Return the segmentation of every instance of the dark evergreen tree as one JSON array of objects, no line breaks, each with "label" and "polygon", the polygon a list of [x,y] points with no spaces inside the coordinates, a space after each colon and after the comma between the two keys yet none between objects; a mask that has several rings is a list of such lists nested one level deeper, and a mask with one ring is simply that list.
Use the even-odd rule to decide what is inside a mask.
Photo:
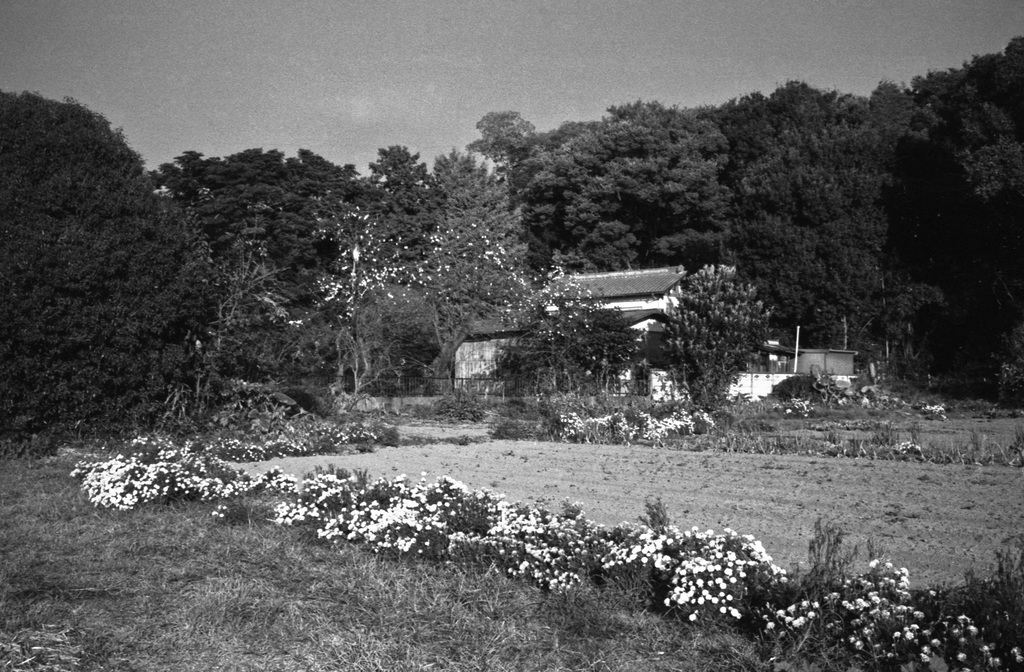
[{"label": "dark evergreen tree", "polygon": [[209,275],[205,247],[175,215],[162,213],[138,156],[104,118],[73,101],[57,102],[32,94],[0,93],[0,394],[0,426],[32,432],[48,425],[84,421],[150,421],[163,410],[162,401],[196,387],[197,340],[210,316]]}]

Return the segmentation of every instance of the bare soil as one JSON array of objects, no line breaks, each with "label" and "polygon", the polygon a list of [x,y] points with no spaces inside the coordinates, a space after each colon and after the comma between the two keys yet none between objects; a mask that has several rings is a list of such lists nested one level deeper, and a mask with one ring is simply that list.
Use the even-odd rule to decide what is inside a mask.
[{"label": "bare soil", "polygon": [[645,501],[660,498],[678,527],[720,530],[727,527],[760,539],[777,564],[787,568],[806,565],[807,545],[817,518],[835,523],[847,534],[847,543],[859,545],[864,562],[869,539],[896,565],[909,568],[913,587],[959,584],[966,571],[986,572],[994,563],[996,553],[1024,532],[1024,470],[1014,467],[953,465],[787,455],[732,454],[639,446],[585,445],[529,441],[485,441],[459,445],[437,442],[458,437],[486,439],[486,426],[445,426],[422,424],[402,427],[402,437],[422,437],[424,445],[382,448],[369,454],[278,459],[251,465],[252,471],[263,471],[276,464],[297,477],[326,465],[367,471],[372,478],[405,475],[416,481],[423,475],[431,482],[444,474],[475,488],[485,488],[505,494],[510,500],[536,503],[557,510],[565,500],[582,503],[587,518],[608,525],[635,520],[645,512]]}]

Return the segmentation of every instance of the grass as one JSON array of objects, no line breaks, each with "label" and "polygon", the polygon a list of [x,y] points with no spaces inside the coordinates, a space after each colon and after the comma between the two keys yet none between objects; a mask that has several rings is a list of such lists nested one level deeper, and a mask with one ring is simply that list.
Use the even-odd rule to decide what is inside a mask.
[{"label": "grass", "polygon": [[295,530],[271,525],[260,515],[266,502],[248,501],[249,516],[233,517],[233,526],[212,518],[213,504],[150,506],[131,512],[96,510],[67,475],[73,465],[59,458],[5,461],[0,472],[0,670],[524,670],[659,670],[764,669],[753,642],[732,631],[692,630],[644,611],[622,591],[582,592],[566,596],[548,595],[489,571],[382,559],[353,547],[330,548],[300,537]]}]

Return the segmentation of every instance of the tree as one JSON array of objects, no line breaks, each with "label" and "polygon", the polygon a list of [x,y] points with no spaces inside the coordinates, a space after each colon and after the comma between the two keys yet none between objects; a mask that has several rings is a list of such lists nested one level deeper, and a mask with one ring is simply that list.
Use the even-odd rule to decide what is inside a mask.
[{"label": "tree", "polygon": [[762,303],[756,299],[756,288],[740,281],[735,268],[727,266],[708,266],[689,276],[673,293],[668,312],[669,321],[666,331],[666,352],[671,372],[688,390],[694,403],[708,409],[716,408],[723,402],[737,372],[743,370],[753,350],[764,341],[769,314]]},{"label": "tree", "polygon": [[301,285],[308,279],[305,274],[330,261],[330,251],[319,247],[315,234],[315,212],[320,199],[344,200],[358,205],[365,199],[366,187],[360,182],[353,166],[339,167],[308,150],[300,149],[295,157],[287,157],[279,150],[247,149],[226,157],[207,157],[190,150],[151,173],[151,177],[166,196],[191,214],[210,246],[214,258],[235,257],[241,244],[256,247],[287,284]]},{"label": "tree", "polygon": [[1024,38],[1014,38],[1002,53],[977,56],[960,68],[933,72],[913,80],[910,92],[916,107],[909,131],[895,151],[894,185],[887,203],[890,221],[888,251],[894,264],[910,281],[930,287],[945,298],[939,309],[928,310],[909,324],[918,333],[930,333],[936,373],[976,370],[990,380],[995,379],[994,361],[1004,339],[1024,315],[1024,275],[1020,262],[1024,247],[1019,225],[1024,207],[1024,77]]},{"label": "tree", "polygon": [[331,245],[343,251],[317,281],[317,303],[303,320],[303,329],[326,336],[331,344],[331,359],[336,367],[338,394],[343,405],[350,407],[362,398],[375,381],[394,376],[410,368],[421,370],[437,355],[425,327],[429,323],[423,313],[424,301],[408,289],[411,270],[397,260],[393,248],[381,242],[372,216],[344,203],[331,204],[324,201],[318,223],[320,236]]},{"label": "tree", "polygon": [[322,367],[318,357],[324,353],[315,343],[323,340],[323,333],[304,333],[296,324],[310,325],[314,322],[304,319],[316,304],[315,283],[342,251],[318,233],[318,220],[325,203],[361,204],[370,190],[359,178],[353,166],[338,166],[303,148],[292,158],[276,150],[250,149],[225,157],[204,157],[196,152],[187,152],[150,174],[168,201],[189,217],[206,240],[216,269],[217,317],[205,338],[204,359],[211,383],[237,379],[255,382],[297,377]]},{"label": "tree", "polygon": [[518,211],[509,208],[508,192],[498,179],[472,157],[454,151],[435,160],[433,176],[435,186],[443,196],[443,205],[439,208],[435,227],[429,238],[429,249],[413,283],[423,289],[423,296],[433,311],[436,340],[441,353],[434,365],[434,376],[442,377],[450,374],[456,349],[474,320],[498,318],[507,306],[519,300],[528,287],[521,219]]},{"label": "tree", "polygon": [[162,412],[162,403],[171,393],[195,388],[197,372],[197,341],[211,315],[210,276],[204,247],[181,218],[161,211],[139,157],[103,117],[73,101],[56,102],[33,94],[0,93],[0,380],[5,382],[0,398],[0,424],[32,432],[50,424],[84,421],[151,421]]},{"label": "tree", "polygon": [[891,176],[893,149],[906,129],[910,97],[888,85],[872,100],[815,89],[801,82],[789,82],[768,96],[752,94],[708,114],[717,120],[730,145],[729,162],[722,179],[732,192],[733,223],[725,255],[774,307],[773,326],[788,330],[799,324],[812,342],[833,347],[873,348],[873,336],[881,331],[882,295],[888,220],[884,205]]},{"label": "tree", "polygon": [[582,290],[556,271],[550,276],[548,284],[520,304],[512,320],[524,333],[500,354],[498,365],[499,375],[535,379],[546,389],[554,391],[601,391],[617,380],[638,355],[638,335],[627,325],[618,311],[604,308],[592,301]]},{"label": "tree", "polygon": [[611,108],[600,122],[567,125],[537,139],[537,144],[521,168],[530,176],[521,194],[525,221],[532,235],[533,255],[539,262],[550,264],[555,253],[584,260],[588,267],[571,270],[610,270],[680,264],[694,267],[717,261],[726,225],[727,190],[722,189],[718,179],[726,159],[724,138],[713,123],[692,112],[658,104],[640,102]]},{"label": "tree", "polygon": [[365,209],[371,216],[377,230],[375,234],[388,254],[396,259],[399,263],[410,267],[422,262],[429,246],[428,239],[436,223],[436,213],[441,204],[442,195],[436,188],[426,164],[421,162],[419,153],[411,153],[405,146],[392,146],[378,151],[378,161],[369,164],[370,174],[368,182],[372,190],[368,194],[371,199]]},{"label": "tree", "polygon": [[494,163],[497,176],[502,181],[510,185],[514,185],[514,174],[517,168],[528,157],[535,138],[535,126],[522,118],[518,111],[489,112],[475,125],[482,137],[466,146],[469,151],[479,153]]}]

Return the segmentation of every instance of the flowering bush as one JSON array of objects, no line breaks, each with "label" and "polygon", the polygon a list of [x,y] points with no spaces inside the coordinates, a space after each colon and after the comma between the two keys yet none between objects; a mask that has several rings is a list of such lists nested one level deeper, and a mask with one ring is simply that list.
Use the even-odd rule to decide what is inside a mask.
[{"label": "flowering bush", "polygon": [[359,424],[346,424],[318,421],[284,426],[274,437],[254,440],[244,436],[220,436],[205,441],[206,450],[223,459],[236,462],[253,462],[288,456],[316,455],[342,452],[344,446],[368,446],[372,444],[397,445],[397,430],[387,426],[367,426]]},{"label": "flowering bush", "polygon": [[167,440],[137,439],[132,443],[140,450],[133,454],[116,456],[105,461],[79,462],[70,475],[82,481],[81,487],[91,503],[98,507],[122,510],[131,510],[144,504],[180,501],[209,501],[232,498],[264,490],[283,492],[294,491],[296,479],[275,468],[256,478],[232,467],[225,461],[195,451],[189,447],[175,447]]},{"label": "flowering bush", "polygon": [[644,578],[649,584],[655,597],[670,611],[677,611],[692,621],[704,616],[740,619],[757,609],[766,589],[774,582],[786,583],[785,571],[775,565],[759,541],[750,536],[741,536],[727,528],[722,535],[709,530],[702,532],[696,528],[683,532],[671,525],[659,530],[621,527],[616,529],[617,542],[603,558],[602,568],[614,576],[623,573]]},{"label": "flowering bush", "polygon": [[364,543],[376,552],[412,553],[433,558],[464,557],[496,565],[512,577],[525,579],[546,590],[564,591],[588,581],[605,582],[624,578],[641,579],[662,608],[682,613],[690,619],[724,616],[739,620],[757,604],[751,596],[760,595],[772,581],[784,581],[785,572],[774,565],[759,542],[726,529],[725,534],[679,530],[670,526],[658,531],[625,525],[609,529],[585,519],[577,506],[557,513],[506,501],[487,491],[474,491],[446,477],[433,484],[380,480],[359,490],[354,480],[328,474],[307,478],[295,501],[278,505],[275,520],[283,525],[313,525],[321,539]]},{"label": "flowering bush", "polygon": [[916,661],[935,669],[946,669],[943,660],[953,663],[958,670],[979,669],[1000,669],[1003,663],[1009,662],[1012,670],[1024,662],[1018,647],[1010,650],[1006,662],[995,656],[993,643],[985,641],[983,634],[966,614],[954,617],[937,613],[935,606],[938,595],[935,590],[916,597],[909,590],[908,570],[876,559],[870,562],[868,572],[844,580],[840,586],[820,600],[803,600],[762,615],[765,632],[780,641],[795,643],[813,637],[838,643],[852,658],[881,667],[904,661]]},{"label": "flowering bush", "polygon": [[604,410],[587,406],[581,403],[574,403],[570,401],[554,402],[545,410],[545,428],[548,435],[555,440],[579,443],[620,443],[628,445],[641,440],[660,445],[670,438],[680,436],[707,433],[715,426],[714,418],[704,410],[689,410],[677,404],[668,404],[652,407],[646,410],[634,408]]}]

